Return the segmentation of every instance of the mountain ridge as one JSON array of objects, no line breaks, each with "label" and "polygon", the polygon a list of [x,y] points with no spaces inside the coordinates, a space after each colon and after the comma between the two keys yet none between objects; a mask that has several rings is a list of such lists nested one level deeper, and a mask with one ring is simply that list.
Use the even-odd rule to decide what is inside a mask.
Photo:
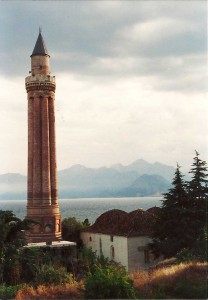
[{"label": "mountain ridge", "polygon": [[[175,171],[173,167],[162,164],[158,162],[150,163],[142,159],[138,159],[130,164],[125,166],[121,164],[115,164],[109,167],[91,168],[86,167],[80,164],[72,165],[71,167],[58,171],[58,178],[59,198],[98,197],[117,197],[138,196],[136,195],[145,196],[159,195],[162,193],[166,192],[170,186],[170,181],[173,177]],[[26,199],[27,177],[17,173],[8,173],[0,175],[0,199],[9,199],[11,196],[14,199]]]}]

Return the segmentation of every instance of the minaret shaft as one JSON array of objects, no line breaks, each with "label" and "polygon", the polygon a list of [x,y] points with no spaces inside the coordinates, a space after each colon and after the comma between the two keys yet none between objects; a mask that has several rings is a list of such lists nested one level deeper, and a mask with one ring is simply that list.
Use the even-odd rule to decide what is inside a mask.
[{"label": "minaret shaft", "polygon": [[58,202],[57,183],[57,175],[56,156],[56,146],[55,127],[55,121],[54,102],[54,98],[51,98],[49,102],[49,111],[50,131],[50,141],[51,139],[50,148],[50,165],[51,185],[51,196],[52,204],[57,204]]},{"label": "minaret shaft", "polygon": [[26,78],[26,88],[28,95],[28,194],[27,217],[37,222],[30,231],[25,234],[29,242],[46,242],[61,239],[61,220],[58,203],[56,157],[55,117],[54,101],[55,99],[55,76],[50,76],[49,57],[41,34],[40,33],[31,58],[32,75]]},{"label": "minaret shaft", "polygon": [[33,145],[34,136],[33,113],[33,105],[34,99],[28,95],[28,204],[31,203],[32,205],[33,197]]},{"label": "minaret shaft", "polygon": [[48,99],[49,98],[45,97],[42,100],[42,191],[43,203],[51,205],[51,189],[50,170],[50,143],[53,142],[49,140],[49,120],[48,103]]},{"label": "minaret shaft", "polygon": [[40,113],[41,109],[41,105],[40,98],[36,96],[34,99],[33,114],[33,137],[34,135],[33,144],[33,201],[35,201],[40,204],[41,196],[42,185],[41,170],[42,172],[41,163],[41,154],[42,156],[41,141],[42,130],[41,125],[41,115]]}]

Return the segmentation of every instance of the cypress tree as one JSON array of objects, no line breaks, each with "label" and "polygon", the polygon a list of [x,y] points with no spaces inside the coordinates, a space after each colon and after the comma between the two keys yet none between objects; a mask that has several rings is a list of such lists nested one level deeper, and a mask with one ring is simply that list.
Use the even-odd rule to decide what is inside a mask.
[{"label": "cypress tree", "polygon": [[161,209],[158,215],[154,233],[153,234],[153,242],[151,245],[153,252],[158,256],[162,254],[165,258],[168,257],[174,256],[179,252],[184,249],[197,252],[199,248],[196,243],[205,245],[205,236],[207,221],[208,187],[207,172],[206,162],[199,158],[199,154],[196,150],[196,155],[190,171],[192,178],[190,182],[186,184],[183,179],[183,175],[181,174],[179,165],[177,165],[174,178],[172,182],[172,188],[165,194]]},{"label": "cypress tree", "polygon": [[151,245],[151,247],[156,256],[163,255],[166,257],[171,257],[181,249],[185,247],[187,242],[184,238],[184,233],[188,225],[188,219],[186,215],[186,211],[189,204],[187,194],[186,188],[186,184],[180,171],[180,167],[178,163],[172,183],[172,187],[168,192],[163,195],[164,199],[162,202],[162,206],[159,212],[153,236],[153,242]]},{"label": "cypress tree", "polygon": [[207,175],[207,171],[206,162],[199,158],[199,153],[195,150],[196,154],[194,157],[192,167],[189,173],[192,174],[192,179],[188,185],[188,194],[190,206],[189,209],[190,217],[193,218],[193,222],[189,225],[192,226],[192,235],[193,241],[197,239],[204,229],[206,225],[207,221],[207,209],[208,197],[208,193],[207,182],[208,184]]}]

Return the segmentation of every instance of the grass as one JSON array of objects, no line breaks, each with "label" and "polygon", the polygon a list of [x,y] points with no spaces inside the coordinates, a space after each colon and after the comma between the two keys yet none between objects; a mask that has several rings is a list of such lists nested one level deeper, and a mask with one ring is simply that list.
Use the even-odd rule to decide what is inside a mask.
[{"label": "grass", "polygon": [[148,273],[142,272],[133,273],[132,277],[134,281],[134,285],[137,290],[139,299],[144,299],[200,299],[207,299],[207,271],[208,263],[195,263],[191,262],[193,263],[175,265],[158,269],[152,270]]},{"label": "grass", "polygon": [[49,285],[51,286],[43,285],[38,285],[36,288],[31,286],[26,286],[19,290],[16,295],[15,299],[18,300],[23,300],[21,299],[27,300],[34,299],[38,300],[38,299],[42,300],[43,299],[83,299],[82,293],[83,287],[84,289],[83,283],[82,281],[78,283],[73,283],[61,285]]}]

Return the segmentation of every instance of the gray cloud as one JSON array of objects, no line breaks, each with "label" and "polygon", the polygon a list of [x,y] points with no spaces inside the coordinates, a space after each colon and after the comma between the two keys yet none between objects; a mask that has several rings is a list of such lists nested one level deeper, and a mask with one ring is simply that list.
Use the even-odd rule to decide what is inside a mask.
[{"label": "gray cloud", "polygon": [[[165,58],[184,57],[184,61],[188,61],[188,57],[192,54],[196,56],[206,55],[206,2],[192,1],[187,6],[187,1],[141,1],[39,1],[23,2],[1,2],[0,32],[1,36],[0,54],[1,72],[5,75],[19,75],[24,76],[29,67],[30,55],[33,49],[37,36],[38,26],[42,25],[46,43],[52,58],[52,65],[55,72],[72,72],[78,75],[93,76],[105,76],[109,71],[109,64],[112,63],[112,69],[109,75],[124,76],[141,76],[145,74],[149,76],[151,71],[159,76],[164,72],[163,63]],[[120,66],[115,67],[120,61]],[[193,70],[196,65],[192,64]],[[171,77],[171,71],[168,75]]]},{"label": "gray cloud", "polygon": [[44,38],[51,57],[51,71],[57,78],[56,104],[58,163],[60,168],[64,168],[74,163],[81,163],[91,166],[96,166],[118,162],[127,164],[139,157],[152,161],[158,160],[168,164],[175,164],[176,159],[183,165],[188,165],[196,147],[203,156],[207,151],[207,146],[204,140],[207,135],[207,120],[202,116],[208,110],[204,98],[206,71],[206,30],[207,10],[205,1],[113,1],[0,1],[0,50],[1,102],[2,114],[0,125],[2,134],[1,153],[1,170],[11,171],[26,168],[27,105],[24,81],[30,68],[30,57],[38,35],[38,27],[42,25]]}]

